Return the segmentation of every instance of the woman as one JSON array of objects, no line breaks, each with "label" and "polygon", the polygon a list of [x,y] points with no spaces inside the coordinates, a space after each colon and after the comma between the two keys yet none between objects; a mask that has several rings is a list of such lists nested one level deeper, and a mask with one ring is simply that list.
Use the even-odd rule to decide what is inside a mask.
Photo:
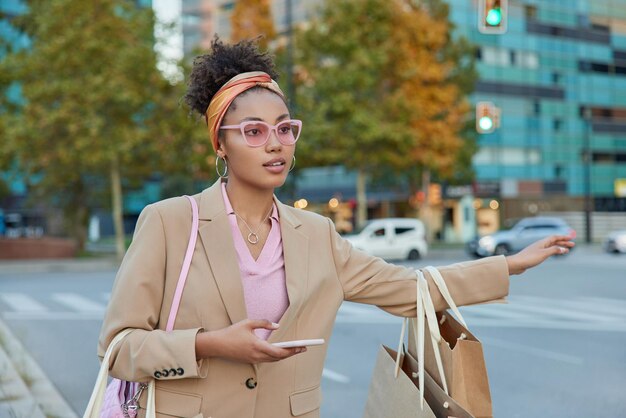
[{"label": "woman", "polygon": [[[283,185],[293,162],[302,123],[291,118],[283,93],[273,80],[276,76],[272,61],[248,41],[229,47],[216,40],[211,53],[195,59],[186,99],[190,106],[205,116],[221,180],[194,197],[198,203],[200,217],[199,236],[173,332],[163,332],[191,227],[190,203],[184,198],[173,198],[147,206],[139,217],[133,241],[118,272],[100,337],[99,356],[103,355],[110,341],[121,329],[134,328],[114,352],[111,371],[112,376],[131,381],[157,379],[156,402],[160,416],[229,418],[256,417],[319,417],[320,384],[327,344],[316,347],[278,348],[274,342],[315,338],[329,340],[337,311],[343,300],[373,304],[397,316],[416,316],[416,276],[414,270],[389,264],[355,250],[336,233],[330,219],[284,205],[274,197],[274,189]],[[508,294],[509,274],[518,274],[555,254],[564,253],[574,245],[567,236],[557,236],[534,244],[515,255],[493,257],[439,268],[458,306],[504,298]],[[436,310],[447,308],[435,286],[430,287]]]}]

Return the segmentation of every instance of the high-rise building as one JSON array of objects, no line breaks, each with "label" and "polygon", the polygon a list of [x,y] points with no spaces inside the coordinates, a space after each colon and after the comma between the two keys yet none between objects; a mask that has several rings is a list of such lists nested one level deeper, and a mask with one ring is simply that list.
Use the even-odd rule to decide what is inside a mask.
[{"label": "high-rise building", "polygon": [[[293,24],[297,24],[308,21],[314,16],[316,11],[324,0],[271,0],[271,10],[274,21],[274,26],[277,34],[282,34],[286,32],[287,26],[287,4],[291,2],[292,14],[291,18]],[[232,0],[216,0],[217,5],[216,10],[216,32],[222,39],[229,40],[231,32],[230,18],[236,2]]]},{"label": "high-rise building", "polygon": [[618,179],[626,179],[626,99],[626,22],[626,0],[510,0],[504,13],[507,29],[503,35],[485,34],[478,31],[479,1],[449,0],[451,18],[459,33],[478,45],[477,62],[480,78],[471,99],[475,102],[490,101],[500,109],[500,128],[491,133],[480,135],[480,149],[473,160],[477,175],[476,191],[478,196],[502,200],[501,209],[505,218],[528,216],[539,212],[580,211],[585,209],[585,196],[590,196],[593,210],[603,212],[626,211],[626,197],[617,189]]},{"label": "high-rise building", "polygon": [[182,0],[182,13],[181,18],[183,38],[183,48],[184,56],[188,57],[192,55],[196,49],[207,50],[210,48],[210,43],[215,33],[215,22],[216,12],[215,0]]}]

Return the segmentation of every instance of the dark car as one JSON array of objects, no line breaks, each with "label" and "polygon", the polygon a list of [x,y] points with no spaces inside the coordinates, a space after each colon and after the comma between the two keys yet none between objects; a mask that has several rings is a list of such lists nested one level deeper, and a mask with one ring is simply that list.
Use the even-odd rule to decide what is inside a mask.
[{"label": "dark car", "polygon": [[562,219],[555,217],[532,217],[530,218],[524,218],[517,222],[510,230],[502,231],[476,238],[466,244],[466,249],[469,254],[473,256],[483,257],[494,255],[505,255],[517,252],[536,241],[552,235],[560,235],[575,236],[575,231]]}]

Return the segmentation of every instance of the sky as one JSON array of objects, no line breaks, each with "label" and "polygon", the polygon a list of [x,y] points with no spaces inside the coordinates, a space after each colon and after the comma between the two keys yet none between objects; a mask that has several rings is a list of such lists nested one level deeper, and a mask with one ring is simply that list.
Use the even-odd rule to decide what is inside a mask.
[{"label": "sky", "polygon": [[183,52],[183,44],[182,31],[180,25],[180,19],[182,6],[180,0],[153,0],[153,9],[158,20],[163,23],[168,24],[176,22],[176,28],[173,34],[171,33],[165,37],[164,32],[157,27],[155,30],[155,34],[158,40],[157,44],[155,48],[160,57],[158,67],[164,74],[168,78],[174,81],[182,77],[178,68],[170,61],[182,58]]}]

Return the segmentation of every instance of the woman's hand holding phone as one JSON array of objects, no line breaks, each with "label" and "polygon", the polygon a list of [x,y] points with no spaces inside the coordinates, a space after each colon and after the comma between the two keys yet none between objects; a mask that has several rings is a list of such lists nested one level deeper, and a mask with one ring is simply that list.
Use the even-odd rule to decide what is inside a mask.
[{"label": "woman's hand holding phone", "polygon": [[306,351],[306,347],[301,346],[285,348],[279,347],[257,337],[254,332],[255,329],[277,330],[278,325],[266,320],[256,320],[246,319],[221,330],[204,332],[197,334],[196,339],[196,358],[220,357],[251,364],[266,362],[275,362]]}]

